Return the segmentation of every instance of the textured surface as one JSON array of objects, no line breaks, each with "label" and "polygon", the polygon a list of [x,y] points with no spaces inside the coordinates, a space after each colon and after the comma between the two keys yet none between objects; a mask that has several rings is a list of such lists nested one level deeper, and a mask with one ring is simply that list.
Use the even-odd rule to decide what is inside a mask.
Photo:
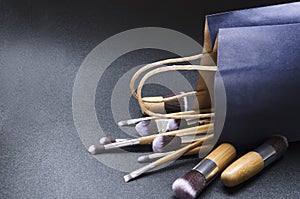
[{"label": "textured surface", "polygon": [[[265,5],[283,1],[256,1],[235,3],[228,1],[210,1],[205,5],[201,5],[199,1],[152,1],[147,3],[118,1],[113,0],[106,3],[101,1],[88,1],[88,3],[77,3],[73,1],[48,1],[0,0],[0,164],[0,198],[172,198],[173,194],[171,188],[173,181],[197,164],[197,158],[181,160],[165,169],[153,173],[126,184],[123,180],[125,173],[114,170],[102,164],[90,155],[82,144],[74,126],[72,115],[72,90],[76,74],[82,61],[93,48],[105,39],[121,31],[136,27],[153,26],[171,28],[185,33],[202,43],[204,15],[217,12]],[[219,179],[213,182],[202,193],[203,198],[226,198],[230,196],[234,198],[300,198],[299,185],[300,161],[299,157],[300,143],[295,143],[290,146],[286,155],[243,186],[233,190],[224,189]],[[111,123],[110,105],[104,99],[110,96],[107,91],[114,85],[118,76],[128,70],[132,66],[167,58],[174,55],[165,52],[150,50],[145,50],[126,55],[112,64],[104,78],[100,80],[96,98],[96,106],[99,121],[106,131],[117,131],[117,125]],[[138,115],[137,106],[132,107],[133,114]],[[190,76],[191,81],[196,81],[197,76]]]}]

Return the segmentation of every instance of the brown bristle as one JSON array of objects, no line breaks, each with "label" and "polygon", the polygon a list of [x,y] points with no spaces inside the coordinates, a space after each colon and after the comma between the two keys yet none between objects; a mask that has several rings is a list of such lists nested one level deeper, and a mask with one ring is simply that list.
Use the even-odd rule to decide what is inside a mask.
[{"label": "brown bristle", "polygon": [[271,145],[274,148],[276,152],[276,156],[279,157],[286,152],[286,151],[288,147],[288,142],[286,137],[279,135],[275,135],[271,137],[264,143]]},{"label": "brown bristle", "polygon": [[153,152],[165,152],[169,151],[176,150],[179,148],[180,148],[181,144],[182,141],[180,137],[176,136],[157,136],[153,141],[152,146]]},{"label": "brown bristle", "polygon": [[196,198],[201,191],[202,191],[206,184],[206,180],[204,176],[199,172],[195,170],[192,170],[190,171],[181,177],[174,181],[173,185],[172,186],[173,191],[178,199],[192,199]]}]

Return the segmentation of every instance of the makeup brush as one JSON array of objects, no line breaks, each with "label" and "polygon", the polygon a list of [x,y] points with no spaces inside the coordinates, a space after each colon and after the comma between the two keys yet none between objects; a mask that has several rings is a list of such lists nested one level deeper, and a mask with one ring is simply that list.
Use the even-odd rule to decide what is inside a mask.
[{"label": "makeup brush", "polygon": [[159,130],[158,129],[157,124],[155,120],[144,120],[146,121],[142,121],[136,124],[135,128],[137,132],[140,136],[146,136],[154,134],[157,134]]},{"label": "makeup brush", "polygon": [[118,139],[107,137],[102,137],[101,139],[100,137],[99,143],[102,144],[108,144],[118,142],[125,141],[128,139]]},{"label": "makeup brush", "polygon": [[[173,113],[183,111],[187,111],[188,109],[188,104],[187,97],[179,98],[177,98],[175,96],[177,95],[169,95],[165,96],[147,97],[144,97],[142,98],[145,106],[147,109],[153,112],[160,113]],[[171,100],[165,101],[164,102],[164,98],[168,98],[170,97],[175,97],[175,98]],[[180,92],[180,94],[183,94],[183,92]],[[155,101],[157,102],[152,102]]]},{"label": "makeup brush", "polygon": [[[174,153],[174,151],[170,151],[168,152],[158,153],[154,153],[146,155],[145,155],[138,157],[137,161],[140,163],[147,163],[152,162],[158,159],[168,155]],[[198,154],[200,152],[206,152],[211,149],[211,146],[209,145],[202,145],[204,146],[196,147],[190,150],[183,154],[183,156],[186,156]]]},{"label": "makeup brush", "polygon": [[149,171],[155,168],[163,165],[177,159],[183,155],[183,154],[192,149],[198,146],[199,146],[205,141],[213,139],[213,134],[211,134],[205,137],[204,137],[196,142],[195,142],[184,147],[176,151],[175,152],[161,158],[143,167],[124,176],[125,183]]},{"label": "makeup brush", "polygon": [[197,165],[191,170],[181,177],[174,181],[172,188],[177,198],[182,199],[193,199],[197,197],[200,193],[217,175],[235,158],[236,154],[236,150],[231,144],[223,143],[215,149],[208,155],[203,159],[202,159],[198,165]]},{"label": "makeup brush", "polygon": [[152,148],[153,152],[158,152],[158,153],[170,151],[176,150],[181,147],[182,142],[181,138],[179,136],[175,136],[171,135],[172,136],[164,135],[159,135],[153,140],[152,144]]},{"label": "makeup brush", "polygon": [[125,141],[119,142],[103,145],[91,145],[88,150],[91,154],[97,154],[102,153],[108,150],[113,149],[119,148],[127,146],[141,145],[145,144],[149,144],[159,135],[175,135],[179,136],[188,135],[192,135],[205,134],[210,130],[213,128],[213,124],[208,124],[206,125],[199,126],[183,129],[157,134],[147,136],[133,139],[130,139]]},{"label": "makeup brush", "polygon": [[195,137],[194,135],[190,136],[190,138],[186,138],[189,136],[182,137],[178,136],[159,135],[153,140],[152,144],[152,148],[153,152],[159,153],[166,152],[179,149],[181,146],[182,148],[182,144],[188,144],[196,141],[200,139]]},{"label": "makeup brush", "polygon": [[194,91],[186,93],[184,92],[180,92],[179,94],[173,95],[160,96],[150,97],[143,97],[142,99],[146,108],[151,111],[157,113],[173,113],[183,111],[187,111],[190,105],[188,103],[187,96],[196,96],[206,94],[208,93],[207,89],[202,91]]},{"label": "makeup brush", "polygon": [[[160,119],[160,118],[153,116],[149,116],[151,117],[145,117],[132,119],[120,121],[118,122],[118,126],[126,126],[135,124],[139,122],[147,120],[151,120]],[[214,117],[214,113],[202,113],[204,114],[200,114],[200,118],[207,118]],[[185,111],[187,112],[183,112],[173,113],[176,114],[183,114],[181,115],[188,114],[195,114],[198,112],[194,111]],[[169,115],[167,114],[166,114],[167,116]]]},{"label": "makeup brush", "polygon": [[224,171],[221,176],[221,179],[224,185],[228,187],[232,187],[240,184],[244,182],[252,177],[257,174],[267,166],[282,156],[286,151],[288,147],[288,140],[283,136],[277,135],[271,137],[267,140],[261,145],[252,151],[249,152],[234,162],[228,167]]},{"label": "makeup brush", "polygon": [[183,128],[187,127],[185,120],[175,119],[158,119],[156,120],[148,120],[142,121],[136,124],[135,128],[137,132],[140,136],[146,136],[154,134],[156,134],[160,131],[161,132],[171,131],[179,129],[180,124],[182,127]]}]

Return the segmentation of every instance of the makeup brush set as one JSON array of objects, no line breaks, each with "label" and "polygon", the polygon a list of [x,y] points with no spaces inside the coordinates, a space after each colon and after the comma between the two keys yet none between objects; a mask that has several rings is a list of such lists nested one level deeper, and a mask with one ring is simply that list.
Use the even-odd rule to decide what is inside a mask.
[{"label": "makeup brush set", "polygon": [[[300,3],[293,3],[234,11],[206,16],[203,53],[197,55],[160,61],[142,66],[133,76],[130,83],[131,93],[137,100],[144,117],[120,121],[119,126],[134,126],[140,137],[129,139],[101,138],[99,144],[90,146],[88,150],[94,155],[112,151],[119,148],[133,147],[141,145],[152,145],[153,153],[140,156],[136,161],[147,164],[123,177],[126,182],[132,180],[147,172],[168,164],[183,156],[196,155],[202,160],[195,167],[174,182],[172,188],[177,198],[196,198],[199,194],[216,176],[220,175],[224,186],[231,187],[238,185],[246,181],[283,155],[288,146],[288,142],[299,141],[298,123],[300,108],[300,95],[299,91],[300,79],[300,36]],[[157,74],[172,71],[181,71],[192,70],[199,72],[199,78],[197,88],[190,92],[182,92],[175,95],[148,97],[142,97],[142,90],[145,83],[149,78]],[[201,65],[176,65],[176,63],[188,62],[198,60]],[[187,103],[187,97],[194,96],[197,100],[193,106]],[[236,160],[236,154],[245,154]],[[136,83],[139,78],[139,82],[136,89]]]}]

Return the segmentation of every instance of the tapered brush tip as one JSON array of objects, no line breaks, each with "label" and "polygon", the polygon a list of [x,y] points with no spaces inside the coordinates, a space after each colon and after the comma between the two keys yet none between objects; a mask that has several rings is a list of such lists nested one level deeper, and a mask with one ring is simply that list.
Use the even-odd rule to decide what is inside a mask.
[{"label": "tapered brush tip", "polygon": [[113,138],[106,137],[102,137],[99,141],[99,142],[101,145],[108,144],[116,142],[117,141]]},{"label": "tapered brush tip", "polygon": [[129,125],[127,121],[128,120],[123,120],[125,121],[120,121],[118,122],[118,126],[122,126]]},{"label": "tapered brush tip", "polygon": [[201,191],[202,191],[206,184],[206,180],[204,176],[199,172],[194,170],[191,170],[183,176],[174,181],[173,186],[172,184],[172,189],[177,198],[182,199],[192,199],[196,198]]},{"label": "tapered brush tip", "polygon": [[140,163],[145,163],[150,161],[150,160],[149,156],[145,155],[138,157],[137,161]]},{"label": "tapered brush tip", "polygon": [[176,150],[180,148],[182,141],[180,137],[176,136],[172,136],[160,135],[162,136],[158,136],[153,140],[152,144],[152,148],[153,152],[164,152]]},{"label": "tapered brush tip", "polygon": [[105,149],[103,145],[91,145],[88,149],[89,152],[94,155],[101,153],[105,151]]},{"label": "tapered brush tip", "polygon": [[132,179],[134,178],[129,174],[124,176],[124,181],[127,182],[128,182]]}]

